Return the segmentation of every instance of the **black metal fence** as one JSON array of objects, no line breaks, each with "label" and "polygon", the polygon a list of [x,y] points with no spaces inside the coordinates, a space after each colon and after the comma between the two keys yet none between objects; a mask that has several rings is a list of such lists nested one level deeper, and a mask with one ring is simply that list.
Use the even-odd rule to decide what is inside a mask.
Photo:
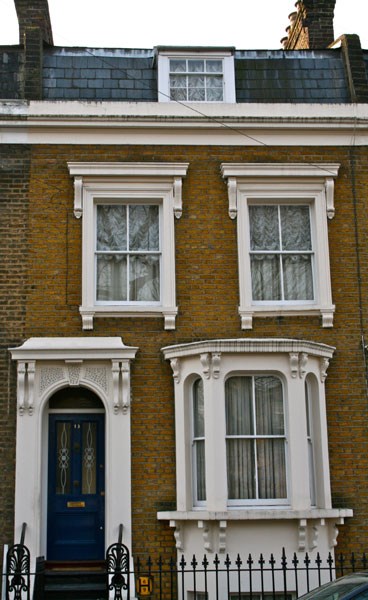
[{"label": "black metal fence", "polygon": [[[279,555],[240,556],[232,557],[225,555],[183,556],[166,560],[159,558],[155,561],[151,558],[131,560],[128,548],[120,543],[111,545],[107,552],[104,571],[105,587],[104,597],[112,600],[140,598],[150,598],[154,600],[294,600],[324,583],[348,573],[368,570],[368,559],[365,553],[346,555],[336,553],[335,558],[331,553],[324,558],[318,553],[295,554],[288,558],[282,548]],[[42,587],[45,578],[30,572],[29,552],[25,545],[17,544],[9,549],[7,559],[7,572],[3,574],[3,583],[6,600],[26,600],[44,598]]]}]

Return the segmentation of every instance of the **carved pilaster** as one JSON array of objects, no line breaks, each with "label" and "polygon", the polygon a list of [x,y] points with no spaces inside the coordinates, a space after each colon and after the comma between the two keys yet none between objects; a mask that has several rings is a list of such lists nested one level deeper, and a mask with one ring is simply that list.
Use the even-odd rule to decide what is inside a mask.
[{"label": "carved pilaster", "polygon": [[18,362],[17,375],[17,395],[19,412],[22,416],[24,414],[25,398],[25,387],[26,365],[24,362]]},{"label": "carved pilaster", "polygon": [[122,395],[121,393],[122,399],[122,409],[123,415],[127,413],[130,406],[130,364],[128,360],[121,363],[121,375]]},{"label": "carved pilaster", "polygon": [[117,361],[112,361],[112,369],[113,391],[113,399],[114,413],[117,414],[119,410],[119,379],[120,371],[119,362]]}]

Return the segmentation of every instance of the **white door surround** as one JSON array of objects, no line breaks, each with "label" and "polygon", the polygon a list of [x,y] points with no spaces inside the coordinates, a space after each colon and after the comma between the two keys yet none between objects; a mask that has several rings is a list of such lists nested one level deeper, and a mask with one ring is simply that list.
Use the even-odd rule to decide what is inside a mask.
[{"label": "white door surround", "polygon": [[57,390],[67,387],[83,387],[93,391],[100,398],[105,410],[106,462],[105,505],[106,514],[105,527],[105,547],[117,541],[119,524],[124,526],[124,543],[131,548],[131,472],[130,449],[130,361],[135,358],[138,348],[125,346],[120,337],[55,338],[30,338],[20,347],[10,349],[13,360],[17,360],[17,428],[16,461],[15,522],[15,542],[19,541],[22,523],[27,522],[26,544],[30,551],[33,564],[37,556],[46,555],[48,428],[49,399]]}]

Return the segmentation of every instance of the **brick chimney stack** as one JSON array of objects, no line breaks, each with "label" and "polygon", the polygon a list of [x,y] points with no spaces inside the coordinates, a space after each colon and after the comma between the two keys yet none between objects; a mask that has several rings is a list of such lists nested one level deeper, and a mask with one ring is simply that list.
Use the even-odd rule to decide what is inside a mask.
[{"label": "brick chimney stack", "polygon": [[48,4],[48,0],[14,0],[19,24],[19,30],[20,44],[24,49],[24,65],[21,79],[22,85],[22,93],[23,97],[29,100],[37,100],[42,99],[42,80],[43,52],[44,44],[53,45],[53,39],[51,23]]},{"label": "brick chimney stack", "polygon": [[290,24],[286,31],[288,32],[288,36],[282,40],[284,49],[323,49],[328,47],[334,40],[334,32],[333,23],[334,11],[336,0],[298,0],[295,5],[298,10],[289,16]]}]

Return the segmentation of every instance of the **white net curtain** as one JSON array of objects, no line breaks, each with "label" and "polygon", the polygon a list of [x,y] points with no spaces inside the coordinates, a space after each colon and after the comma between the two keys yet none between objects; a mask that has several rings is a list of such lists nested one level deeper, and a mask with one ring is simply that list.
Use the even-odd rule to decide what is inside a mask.
[{"label": "white net curtain", "polygon": [[96,301],[125,302],[160,302],[160,247],[159,224],[159,207],[155,205],[138,205],[120,204],[108,205],[102,204],[97,206],[96,265]]},{"label": "white net curtain", "polygon": [[275,376],[237,376],[229,378],[226,382],[226,417],[228,492],[230,500],[241,499],[245,500],[256,499],[286,499],[285,434],[284,425],[283,394],[281,381]]},{"label": "white net curtain", "polygon": [[312,263],[312,247],[309,205],[253,205],[249,207],[252,287],[252,296],[254,301],[309,301],[314,299]]}]

